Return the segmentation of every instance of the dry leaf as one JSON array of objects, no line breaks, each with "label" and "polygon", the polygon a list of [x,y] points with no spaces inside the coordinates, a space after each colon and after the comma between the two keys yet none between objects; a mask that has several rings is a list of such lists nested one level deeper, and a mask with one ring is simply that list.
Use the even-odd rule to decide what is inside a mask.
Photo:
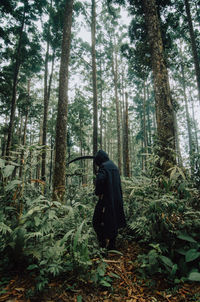
[{"label": "dry leaf", "polygon": [[15,290],[20,292],[21,291],[25,291],[25,288],[15,288]]}]

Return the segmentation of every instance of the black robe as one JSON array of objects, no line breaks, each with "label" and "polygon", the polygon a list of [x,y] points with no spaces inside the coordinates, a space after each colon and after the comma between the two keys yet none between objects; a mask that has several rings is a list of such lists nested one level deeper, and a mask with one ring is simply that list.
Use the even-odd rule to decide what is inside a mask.
[{"label": "black robe", "polygon": [[123,207],[123,202],[121,184],[120,176],[119,171],[116,165],[110,160],[109,160],[108,156],[104,151],[100,150],[97,154],[95,158],[95,162],[99,165],[99,170],[96,179],[95,194],[99,196],[99,200],[95,208],[93,219],[93,225],[98,237],[99,237],[101,241],[102,238],[111,238],[116,237],[118,229],[123,227],[126,225],[124,212]]}]

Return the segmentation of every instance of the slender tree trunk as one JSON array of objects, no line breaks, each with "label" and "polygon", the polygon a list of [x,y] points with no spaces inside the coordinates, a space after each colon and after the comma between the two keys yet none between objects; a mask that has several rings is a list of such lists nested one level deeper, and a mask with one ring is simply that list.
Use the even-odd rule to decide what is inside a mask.
[{"label": "slender tree trunk", "polygon": [[[29,110],[29,107],[27,107],[26,112],[24,123],[23,135],[22,138],[22,146],[25,146],[26,144],[26,140],[27,126]],[[19,178],[22,178],[24,163],[24,151],[22,148],[21,154],[20,163]],[[30,97],[30,80],[28,80],[27,90],[28,96],[29,99]]]},{"label": "slender tree trunk", "polygon": [[44,100],[43,105],[44,103],[43,121],[43,132],[42,143],[43,147],[42,156],[42,160],[41,177],[44,182],[46,179],[46,152],[47,134],[47,127],[48,109],[49,102],[48,95],[48,72],[49,54],[49,40],[47,43],[47,47],[45,59],[45,64],[44,83]]},{"label": "slender tree trunk", "polygon": [[46,157],[47,137],[47,130],[48,112],[49,104],[51,88],[53,74],[54,66],[54,58],[55,54],[53,54],[52,58],[52,62],[51,73],[49,79],[49,84],[48,81],[48,72],[49,52],[49,42],[47,42],[47,48],[45,62],[45,67],[44,86],[44,106],[43,125],[43,132],[42,143],[43,147],[42,156],[42,162],[41,177],[44,182],[46,179]]},{"label": "slender tree trunk", "polygon": [[56,129],[55,150],[55,163],[54,170],[53,193],[53,198],[59,199],[63,201],[64,196],[66,188],[65,189],[66,179],[66,149],[67,127],[67,119],[68,97],[68,78],[69,74],[68,70],[69,66],[70,48],[71,40],[72,15],[73,9],[73,0],[66,0],[65,4],[64,19],[64,23],[62,45],[61,62],[60,66],[59,85],[59,91],[58,108]]},{"label": "slender tree trunk", "polygon": [[194,105],[194,101],[191,96],[191,92],[190,94],[190,98],[192,103],[192,110],[193,120],[195,133],[196,149],[197,153],[199,153],[199,149],[198,136],[198,132],[197,125],[195,117]]},{"label": "slender tree trunk", "polygon": [[104,149],[107,153],[107,113],[105,110],[104,118],[105,122],[104,123],[104,135],[103,139],[104,143]]},{"label": "slender tree trunk", "polygon": [[124,132],[125,136],[124,144],[126,145],[124,146],[125,152],[125,163],[124,168],[125,166],[124,176],[126,177],[130,177],[130,166],[129,149],[129,129],[128,112],[128,95],[129,94],[125,93],[125,112],[124,116],[125,126]]},{"label": "slender tree trunk", "polygon": [[164,59],[164,53],[160,27],[157,13],[156,0],[142,0],[143,7],[145,16],[145,20],[148,32],[149,45],[151,50],[151,56],[152,66],[154,81],[154,85],[156,108],[157,131],[158,139],[160,146],[159,156],[163,159],[162,169],[164,174],[169,175],[168,171],[176,162],[175,155],[173,151],[175,151],[175,137],[173,109],[170,90],[167,70],[166,65]]},{"label": "slender tree trunk", "polygon": [[[38,153],[39,151],[37,158],[36,176],[37,177],[35,178],[39,180],[41,176],[41,154],[39,149]],[[38,141],[39,146],[42,146],[42,140],[43,134],[42,136],[43,127],[43,123],[42,118],[41,118],[39,126],[40,127],[39,130],[39,143]],[[36,183],[35,183],[37,187],[38,185],[37,181]]]},{"label": "slender tree trunk", "polygon": [[144,151],[144,156],[143,154],[144,160],[144,172],[146,169],[147,156],[146,154],[148,153],[147,144],[147,138],[146,121],[146,84],[144,80],[144,85],[143,90],[144,88],[143,103],[143,135]]},{"label": "slender tree trunk", "polygon": [[[2,144],[2,151],[1,156],[4,157],[6,153],[6,149],[7,137],[7,131],[6,133],[4,129],[4,132]],[[7,121],[7,117],[6,115],[5,126],[3,127],[6,127],[8,122]]]},{"label": "slender tree trunk", "polygon": [[186,115],[187,127],[188,132],[189,146],[189,152],[190,162],[191,172],[193,175],[194,167],[193,157],[194,153],[194,146],[192,136],[192,132],[190,116],[188,106],[188,102],[186,92],[186,88],[185,73],[183,63],[181,63],[182,79],[183,93],[185,104]]},{"label": "slender tree trunk", "polygon": [[100,122],[100,149],[102,149],[103,143],[103,95],[102,74],[102,65],[101,52],[100,55],[100,120],[99,118]]},{"label": "slender tree trunk", "polygon": [[183,163],[182,158],[180,146],[179,134],[178,127],[176,112],[174,112],[175,128],[175,142],[176,146],[177,160],[179,166],[182,167],[183,167]]},{"label": "slender tree trunk", "polygon": [[112,71],[114,79],[115,100],[116,108],[117,126],[117,150],[118,162],[118,166],[120,174],[121,174],[121,161],[122,163],[121,156],[121,135],[120,118],[120,113],[118,91],[118,66],[117,55],[114,49],[114,53],[112,55]]},{"label": "slender tree trunk", "polygon": [[16,104],[17,86],[18,78],[21,62],[21,57],[22,37],[24,28],[25,16],[25,5],[24,7],[23,17],[22,21],[19,36],[18,44],[16,52],[14,72],[13,79],[12,89],[11,108],[10,118],[8,130],[8,134],[6,150],[6,156],[9,156],[11,145],[12,147],[12,138],[14,126],[15,113],[16,109]]},{"label": "slender tree trunk", "polygon": [[[29,151],[29,168],[28,173],[29,171],[28,179],[29,183],[31,183],[32,175],[32,155],[33,153],[31,148]],[[32,134],[32,125],[31,127],[32,122],[30,118],[30,130],[31,128],[30,133],[30,147],[33,143],[33,139],[34,141]]]},{"label": "slender tree trunk", "polygon": [[191,13],[190,9],[190,5],[189,0],[184,0],[186,13],[187,14],[188,24],[190,36],[192,49],[193,57],[195,68],[196,77],[198,92],[199,104],[200,102],[200,66],[199,61],[200,61],[198,57],[197,47],[196,43],[194,30],[193,27]]},{"label": "slender tree trunk", "polygon": [[[97,90],[97,80],[96,61],[96,1],[94,0],[92,0],[92,8],[91,15],[92,19],[91,26],[91,30],[92,50],[92,73],[93,93],[93,155],[95,155],[97,153],[98,149],[98,109]],[[96,174],[96,167],[97,166],[93,165],[93,173]]]},{"label": "slender tree trunk", "polygon": [[147,85],[146,89],[147,87],[147,98],[148,102],[147,107],[147,122],[148,126],[147,124],[148,132],[148,140],[147,138],[148,144],[148,150],[151,154],[152,140],[152,131],[151,126],[150,111],[150,105],[149,90]]}]

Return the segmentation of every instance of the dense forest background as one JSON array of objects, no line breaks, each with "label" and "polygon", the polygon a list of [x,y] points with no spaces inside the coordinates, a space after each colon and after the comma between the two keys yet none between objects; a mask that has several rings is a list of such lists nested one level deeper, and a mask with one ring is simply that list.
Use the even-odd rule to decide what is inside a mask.
[{"label": "dense forest background", "polygon": [[[0,170],[0,192],[2,205],[0,211],[0,246],[2,274],[6,271],[29,271],[36,279],[35,291],[42,291],[53,276],[59,276],[64,272],[72,272],[78,278],[84,275],[96,285],[111,287],[113,277],[106,275],[106,262],[101,258],[91,223],[94,206],[93,183],[96,171],[91,160],[78,161],[68,165],[69,161],[79,156],[93,155],[100,149],[104,149],[118,166],[122,178],[127,227],[120,236],[128,242],[139,241],[147,250],[138,256],[137,265],[138,274],[145,276],[163,274],[168,281],[177,284],[187,281],[200,281],[199,205],[200,165],[199,143],[200,137],[200,59],[200,1],[178,0],[123,0],[82,1],[28,0],[2,0],[0,6],[0,145],[1,149]],[[94,269],[91,259],[98,256],[100,260]]]}]

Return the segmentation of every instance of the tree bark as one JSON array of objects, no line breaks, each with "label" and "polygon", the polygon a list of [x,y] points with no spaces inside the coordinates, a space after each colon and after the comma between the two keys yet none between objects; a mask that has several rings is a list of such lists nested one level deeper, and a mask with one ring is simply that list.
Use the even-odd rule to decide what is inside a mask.
[{"label": "tree bark", "polygon": [[159,145],[160,145],[159,156],[163,159],[163,163],[161,167],[165,175],[169,175],[169,170],[176,162],[175,155],[173,151],[175,151],[175,136],[173,110],[167,70],[166,65],[164,59],[164,53],[160,27],[157,13],[156,0],[142,0],[143,8],[145,16],[145,20],[148,32],[148,37],[151,54],[152,67],[154,80],[154,85],[156,108],[157,133]]},{"label": "tree bark", "polygon": [[121,154],[121,135],[120,118],[120,111],[119,104],[118,89],[117,84],[118,86],[118,64],[117,55],[114,50],[113,54],[112,55],[112,71],[114,79],[114,83],[115,99],[116,109],[116,113],[117,121],[116,119],[117,125],[117,149],[118,165],[119,171],[121,175],[121,161],[122,163]]},{"label": "tree bark", "polygon": [[49,40],[47,43],[47,48],[45,58],[45,64],[44,83],[44,98],[43,105],[44,103],[43,122],[43,129],[42,146],[43,144],[42,158],[41,177],[44,182],[46,179],[46,155],[47,131],[47,127],[48,109],[49,102],[48,97],[48,71],[49,53]]},{"label": "tree bark", "polygon": [[[97,153],[98,149],[98,108],[97,89],[97,80],[96,61],[96,1],[94,0],[92,0],[92,5],[91,18],[92,20],[91,25],[91,29],[92,49],[92,73],[93,93],[93,155],[95,155]],[[93,165],[93,173],[96,174],[96,167],[97,166]]]},{"label": "tree bark", "polygon": [[189,152],[190,164],[191,172],[193,175],[194,169],[194,163],[193,159],[194,151],[194,145],[192,136],[192,132],[190,116],[188,106],[188,102],[186,92],[186,88],[185,73],[183,63],[181,62],[182,79],[183,93],[185,105],[186,116],[187,126],[188,133],[189,147]]},{"label": "tree bark", "polygon": [[6,149],[6,156],[9,157],[10,150],[12,145],[12,138],[14,126],[15,113],[16,109],[16,102],[17,86],[18,78],[21,62],[21,55],[22,37],[24,28],[25,18],[25,6],[24,4],[24,9],[22,21],[20,30],[18,44],[16,52],[14,72],[13,79],[12,89],[11,108],[10,118],[8,130],[7,144]]},{"label": "tree bark", "polygon": [[125,161],[124,168],[125,166],[124,176],[126,177],[130,177],[130,166],[129,149],[129,129],[128,112],[128,95],[129,94],[125,93],[125,107],[124,122],[125,120],[124,127],[125,132],[124,130],[125,137],[124,141],[125,147],[124,145],[125,155]]},{"label": "tree bark", "polygon": [[43,147],[42,156],[42,162],[41,177],[44,182],[46,179],[46,156],[47,138],[47,130],[48,112],[49,104],[51,88],[52,79],[53,75],[54,65],[54,55],[56,54],[53,54],[52,59],[51,73],[48,82],[48,72],[49,52],[49,42],[47,42],[47,48],[45,60],[45,67],[44,86],[44,105],[43,124],[43,132],[42,143]]},{"label": "tree bark", "polygon": [[180,146],[179,134],[178,127],[176,112],[174,112],[175,128],[175,141],[176,147],[177,161],[179,166],[182,167],[183,167],[183,163],[182,158]]},{"label": "tree bark", "polygon": [[60,66],[59,83],[59,93],[58,104],[57,121],[56,128],[55,151],[55,163],[54,170],[53,193],[53,198],[63,201],[64,196],[66,188],[65,189],[66,179],[66,150],[67,128],[67,120],[68,98],[68,93],[69,59],[70,55],[71,35],[72,20],[73,4],[73,0],[66,0],[65,6],[64,17],[64,23],[62,45],[61,62]]},{"label": "tree bark", "polygon": [[200,102],[200,67],[198,55],[196,42],[195,37],[195,35],[193,27],[191,14],[190,9],[190,5],[189,0],[184,0],[186,13],[187,14],[188,24],[190,36],[192,49],[193,57],[195,68],[196,77],[198,92],[199,104]]},{"label": "tree bark", "polygon": [[148,102],[147,107],[147,122],[148,126],[147,124],[148,132],[148,152],[152,153],[151,152],[152,142],[152,131],[151,126],[150,111],[150,103],[149,90],[148,86],[146,87],[147,91],[147,98]]},{"label": "tree bark", "polygon": [[194,126],[195,134],[196,150],[194,150],[198,153],[199,153],[199,149],[198,136],[198,132],[197,125],[195,117],[194,102],[194,101],[191,96],[191,92],[190,94],[190,98],[192,103],[192,113]]},{"label": "tree bark", "polygon": [[147,144],[147,137],[146,120],[146,84],[144,80],[144,85],[143,90],[144,88],[143,103],[143,135],[144,151],[143,149],[144,155],[143,154],[144,161],[144,171],[146,170],[147,156],[146,154],[148,153]]},{"label": "tree bark", "polygon": [[[26,110],[25,118],[24,122],[24,126],[22,140],[22,146],[25,146],[26,144],[26,140],[27,126],[29,110],[29,106]],[[19,178],[22,178],[23,174],[24,160],[24,151],[23,148],[21,152],[20,165],[19,174]],[[30,80],[28,80],[27,88],[28,98],[30,98]]]}]

